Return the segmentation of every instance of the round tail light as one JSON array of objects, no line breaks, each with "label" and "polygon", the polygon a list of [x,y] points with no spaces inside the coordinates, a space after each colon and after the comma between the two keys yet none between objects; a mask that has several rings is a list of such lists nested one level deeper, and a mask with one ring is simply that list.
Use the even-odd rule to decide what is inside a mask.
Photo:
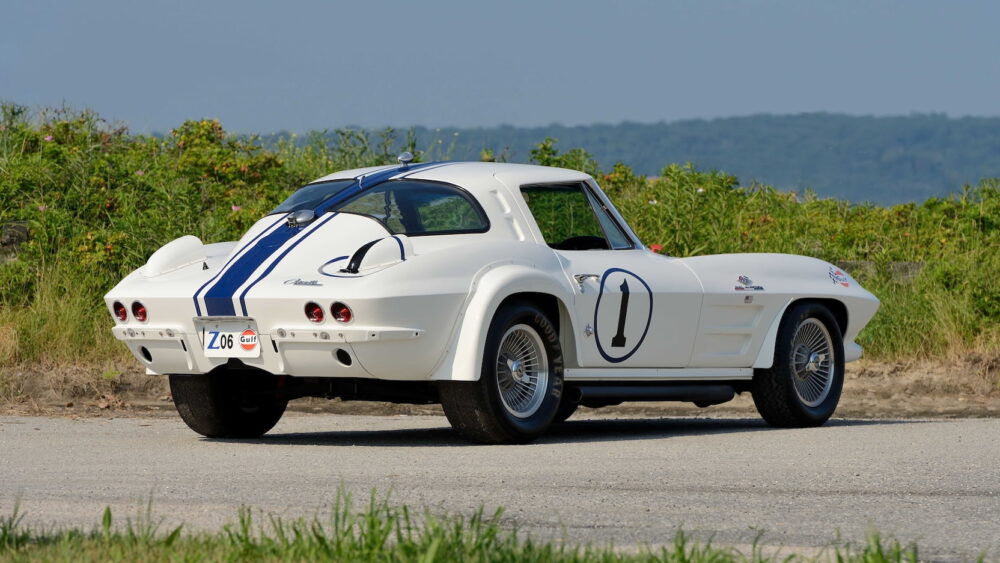
[{"label": "round tail light", "polygon": [[128,313],[126,307],[120,302],[115,301],[113,304],[114,315],[118,320],[123,322],[127,321],[128,317]]},{"label": "round tail light", "polygon": [[133,302],[131,309],[135,319],[141,322],[145,322],[147,319],[147,311],[144,305],[139,302]]},{"label": "round tail light", "polygon": [[340,302],[335,302],[331,307],[331,312],[334,319],[341,323],[349,323],[353,318],[353,314],[351,309],[347,305]]},{"label": "round tail light", "polygon": [[324,319],[324,312],[322,307],[315,303],[310,302],[305,305],[305,314],[309,321],[315,323],[321,323]]}]

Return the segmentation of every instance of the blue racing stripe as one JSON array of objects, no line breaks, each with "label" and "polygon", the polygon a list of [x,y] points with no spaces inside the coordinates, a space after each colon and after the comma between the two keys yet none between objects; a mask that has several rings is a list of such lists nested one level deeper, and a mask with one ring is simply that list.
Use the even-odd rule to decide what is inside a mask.
[{"label": "blue racing stripe", "polygon": [[215,281],[236,258],[240,255],[242,251],[248,248],[266,233],[285,219],[288,215],[284,215],[269,226],[264,229],[245,245],[233,253],[232,257],[224,264],[220,270],[201,286],[195,293],[193,298],[197,316],[201,316],[201,309],[198,297],[201,292],[210,284]]},{"label": "blue racing stripe", "polygon": [[322,220],[316,227],[305,233],[300,237],[286,249],[275,259],[271,263],[257,279],[246,287],[239,298],[243,316],[248,315],[245,299],[246,295],[252,288],[266,277],[281,261],[286,256],[299,244],[312,234],[318,231],[328,222],[340,213],[332,213]]},{"label": "blue racing stripe", "polygon": [[234,293],[258,267],[278,249],[300,231],[296,228],[291,228],[286,225],[281,225],[244,253],[218,280],[204,295],[207,314],[215,316],[235,316],[235,311],[232,300]]},{"label": "blue racing stripe", "polygon": [[[219,274],[207,282],[195,294],[196,314],[201,315],[198,299],[198,294],[208,285],[214,283],[204,294],[206,314],[214,316],[232,316],[236,314],[233,299],[238,290],[260,266],[266,262],[280,248],[303,231],[298,228],[291,228],[286,225],[277,227],[264,237],[258,236],[244,247],[245,251],[240,255],[234,255]],[[408,175],[419,170],[441,164],[430,162],[411,165],[405,168],[394,167],[355,177],[355,184],[346,188],[336,195],[318,206],[314,211],[318,215],[341,204],[360,193],[376,186],[398,175]],[[243,313],[247,314],[244,299],[246,293],[273,269],[274,263],[261,277],[254,281],[240,296]],[[300,241],[296,241],[293,245],[278,257],[278,262]],[[285,220],[283,216],[278,222]]]}]

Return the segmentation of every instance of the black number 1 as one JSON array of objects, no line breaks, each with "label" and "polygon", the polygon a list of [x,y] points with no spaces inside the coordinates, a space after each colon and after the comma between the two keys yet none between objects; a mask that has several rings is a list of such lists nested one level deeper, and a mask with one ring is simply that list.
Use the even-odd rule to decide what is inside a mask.
[{"label": "black number 1", "polygon": [[611,345],[614,348],[620,348],[625,346],[626,342],[626,338],[624,334],[629,298],[629,288],[626,280],[623,281],[620,287],[621,295],[621,301],[617,334],[613,337]]}]

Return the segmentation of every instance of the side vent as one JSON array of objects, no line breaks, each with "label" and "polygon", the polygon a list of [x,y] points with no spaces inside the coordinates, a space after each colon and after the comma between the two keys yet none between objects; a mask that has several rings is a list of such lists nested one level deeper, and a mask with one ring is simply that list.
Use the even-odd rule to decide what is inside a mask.
[{"label": "side vent", "polygon": [[340,271],[343,273],[356,274],[370,272],[403,262],[413,254],[412,246],[408,238],[404,235],[394,235],[369,242],[357,249],[351,257],[346,267]]},{"label": "side vent", "polygon": [[356,250],[354,254],[351,257],[346,268],[342,269],[341,272],[355,274],[359,273],[361,264],[369,250],[382,239],[377,239],[367,243]]}]

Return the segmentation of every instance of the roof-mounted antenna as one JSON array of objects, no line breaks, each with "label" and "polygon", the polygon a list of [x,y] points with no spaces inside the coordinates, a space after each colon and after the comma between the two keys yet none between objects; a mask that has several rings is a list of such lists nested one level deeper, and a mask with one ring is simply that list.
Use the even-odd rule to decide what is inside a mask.
[{"label": "roof-mounted antenna", "polygon": [[414,160],[414,156],[411,152],[407,151],[400,154],[397,158],[403,169],[407,168],[410,163]]}]

